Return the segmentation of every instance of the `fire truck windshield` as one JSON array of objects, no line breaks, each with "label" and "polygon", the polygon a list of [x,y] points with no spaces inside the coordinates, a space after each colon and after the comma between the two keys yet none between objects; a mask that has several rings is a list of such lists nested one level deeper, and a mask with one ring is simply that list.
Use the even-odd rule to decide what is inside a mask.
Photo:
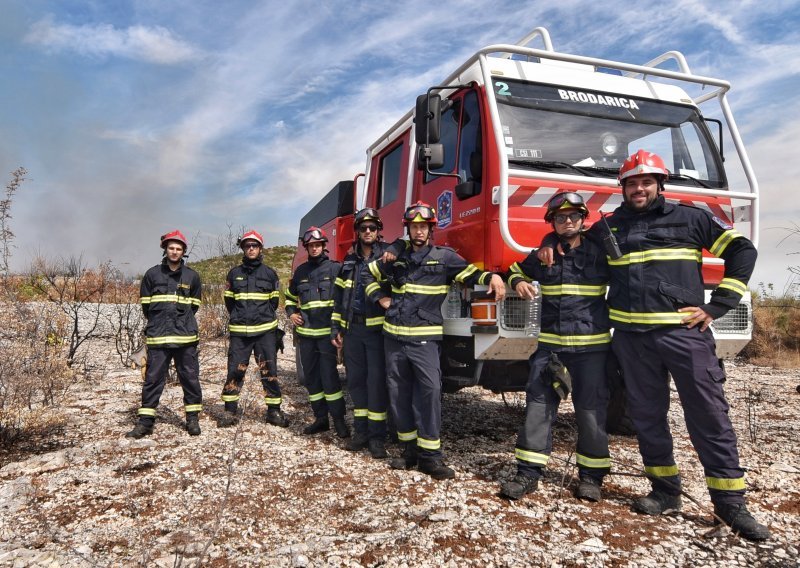
[{"label": "fire truck windshield", "polygon": [[664,160],[671,174],[670,183],[689,186],[725,189],[727,184],[718,151],[696,107],[610,93],[534,83],[495,77],[493,82],[504,137],[510,162],[517,168],[565,172],[569,174],[615,177],[625,158],[640,148],[659,154]]}]

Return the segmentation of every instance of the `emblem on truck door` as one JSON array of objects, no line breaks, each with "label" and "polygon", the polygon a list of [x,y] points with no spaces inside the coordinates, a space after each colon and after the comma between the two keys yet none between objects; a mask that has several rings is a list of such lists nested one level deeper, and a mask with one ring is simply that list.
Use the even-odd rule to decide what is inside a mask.
[{"label": "emblem on truck door", "polygon": [[437,228],[444,228],[450,225],[452,221],[452,208],[453,192],[449,190],[446,190],[438,196],[437,201],[438,219]]}]

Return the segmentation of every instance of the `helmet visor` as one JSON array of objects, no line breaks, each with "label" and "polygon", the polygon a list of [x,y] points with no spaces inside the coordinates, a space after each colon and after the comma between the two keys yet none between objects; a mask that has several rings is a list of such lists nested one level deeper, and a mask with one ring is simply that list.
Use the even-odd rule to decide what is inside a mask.
[{"label": "helmet visor", "polygon": [[416,205],[411,207],[410,207],[405,211],[403,219],[406,223],[417,222],[432,222],[435,218],[435,213],[433,209],[424,205]]}]

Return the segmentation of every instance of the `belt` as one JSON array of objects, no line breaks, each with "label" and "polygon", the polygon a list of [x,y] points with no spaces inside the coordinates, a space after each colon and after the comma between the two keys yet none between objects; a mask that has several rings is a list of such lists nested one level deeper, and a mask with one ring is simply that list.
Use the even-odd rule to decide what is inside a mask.
[{"label": "belt", "polygon": [[366,318],[365,314],[352,314],[351,319],[351,324],[366,324]]}]

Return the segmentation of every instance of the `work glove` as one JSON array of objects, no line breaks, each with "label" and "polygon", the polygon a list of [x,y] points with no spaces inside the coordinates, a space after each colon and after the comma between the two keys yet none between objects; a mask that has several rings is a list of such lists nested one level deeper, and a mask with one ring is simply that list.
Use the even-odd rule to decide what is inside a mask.
[{"label": "work glove", "polygon": [[546,384],[550,384],[562,401],[566,399],[569,394],[572,390],[572,378],[566,366],[561,362],[556,353],[551,353],[545,366],[541,374],[543,380]]}]

